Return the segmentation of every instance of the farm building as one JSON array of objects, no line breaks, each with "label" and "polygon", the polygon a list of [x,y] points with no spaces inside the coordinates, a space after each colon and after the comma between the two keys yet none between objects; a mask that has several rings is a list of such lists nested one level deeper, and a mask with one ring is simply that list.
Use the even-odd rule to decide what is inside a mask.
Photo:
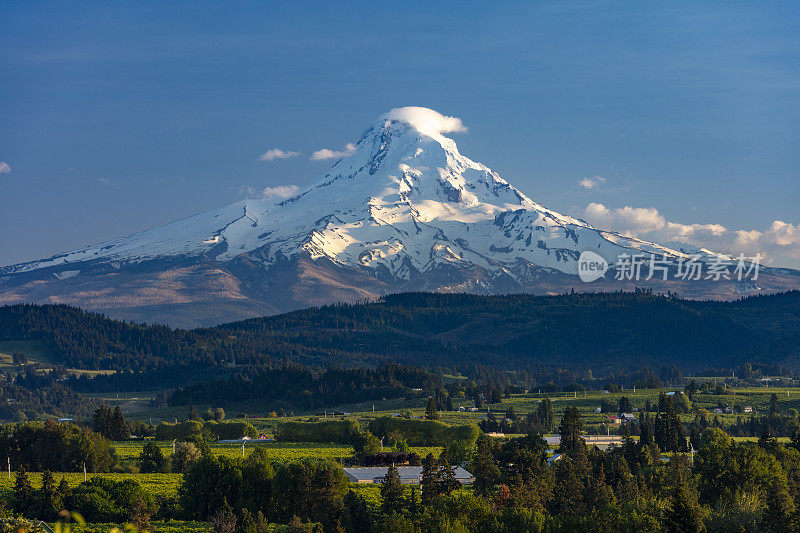
[{"label": "farm building", "polygon": [[[350,482],[365,484],[370,483],[382,483],[388,471],[388,467],[379,467],[348,467],[343,469]],[[402,484],[416,484],[420,483],[423,467],[421,466],[400,466],[395,468],[397,468]],[[472,483],[474,479],[473,475],[461,467],[454,467],[455,479],[462,484]]]},{"label": "farm building", "polygon": [[562,453],[554,453],[553,455],[546,460],[548,466],[552,466],[554,464],[558,461],[562,459],[563,455]]}]

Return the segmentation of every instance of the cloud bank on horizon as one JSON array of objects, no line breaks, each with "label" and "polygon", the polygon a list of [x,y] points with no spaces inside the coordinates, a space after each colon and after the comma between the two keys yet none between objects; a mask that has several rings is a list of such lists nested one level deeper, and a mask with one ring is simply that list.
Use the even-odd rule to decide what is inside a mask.
[{"label": "cloud bank on horizon", "polygon": [[668,220],[654,207],[634,207],[610,208],[601,203],[590,202],[584,209],[575,210],[574,214],[599,228],[668,245],[672,243],[683,243],[730,255],[744,254],[751,257],[759,253],[765,258],[764,262],[776,266],[797,265],[800,258],[800,223],[794,224],[776,220],[767,228],[762,230],[731,229],[717,223],[705,224],[685,224]]}]

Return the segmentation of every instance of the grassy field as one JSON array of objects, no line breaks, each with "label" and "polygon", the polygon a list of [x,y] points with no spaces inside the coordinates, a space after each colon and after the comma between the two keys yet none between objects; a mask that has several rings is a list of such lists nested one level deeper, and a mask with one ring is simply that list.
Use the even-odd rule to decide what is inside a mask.
[{"label": "grassy field", "polygon": [[[665,389],[647,389],[627,390],[614,393],[604,393],[597,391],[570,393],[539,393],[515,394],[489,407],[494,414],[503,413],[511,406],[519,416],[533,412],[542,398],[548,397],[552,401],[556,420],[560,419],[567,407],[576,406],[583,415],[585,425],[589,428],[598,428],[607,422],[607,415],[595,412],[604,400],[616,404],[622,396],[629,398],[635,408],[643,409],[647,401],[656,405],[661,391],[682,391],[683,387],[673,387]],[[711,416],[718,416],[727,424],[735,422],[738,415],[743,418],[766,413],[769,409],[771,394],[776,393],[779,413],[786,413],[793,409],[800,411],[800,387],[747,387],[738,389],[730,389],[723,395],[696,393],[693,406],[708,411]],[[155,393],[151,391],[91,395],[115,405],[120,405],[127,418],[142,420],[155,424],[164,421],[186,420],[189,410],[187,406],[153,408],[148,405]],[[426,398],[405,399],[397,398],[378,401],[338,405],[327,410],[329,419],[332,412],[347,412],[364,427],[375,418],[397,414],[416,417],[424,416]],[[268,418],[269,409],[255,401],[242,404],[222,405],[229,419],[234,419],[244,412],[248,414],[246,420],[254,425],[261,433],[272,434],[276,425],[284,421],[310,421],[324,418],[326,410],[293,414],[285,418]],[[474,402],[467,398],[453,398],[453,403],[456,408],[463,405],[464,411],[440,412],[439,419],[446,423],[456,425],[478,423],[486,417],[487,405],[479,411],[469,411]],[[748,406],[753,407],[753,412],[748,414],[714,414],[713,409],[727,406],[734,410]],[[220,406],[196,405],[201,415],[209,408]],[[690,420],[695,415],[683,415],[684,422]]]},{"label": "grassy field", "polygon": [[[585,425],[592,430],[602,427],[607,421],[607,415],[595,412],[602,402],[618,403],[623,396],[630,399],[634,407],[642,409],[648,401],[654,406],[663,390],[647,389],[622,391],[614,393],[589,392],[545,394],[536,392],[513,395],[490,407],[493,413],[502,413],[511,407],[519,415],[523,416],[535,410],[545,396],[552,401],[556,422],[560,419],[567,407],[576,407],[581,411]],[[692,405],[693,410],[705,410],[712,417],[720,417],[727,425],[736,422],[737,417],[761,416],[769,412],[772,394],[776,395],[778,412],[785,414],[794,409],[800,410],[800,388],[774,387],[750,387],[727,391],[723,394],[696,393]],[[245,444],[243,455],[247,456],[257,448],[263,449],[271,461],[285,462],[310,458],[346,462],[353,457],[353,446],[338,444],[270,442],[254,442]],[[365,428],[372,419],[397,413],[403,416],[422,417],[425,410],[425,399],[419,398],[411,400],[392,399],[375,402],[368,402],[338,406],[327,411],[347,412]],[[95,396],[123,406],[128,413],[136,412],[131,418],[151,419],[185,419],[189,411],[184,406],[160,410],[147,407],[153,392],[144,391]],[[91,474],[87,477],[100,476],[116,480],[133,479],[154,495],[166,498],[177,496],[182,474],[147,474],[127,473]],[[325,411],[283,418],[253,417],[245,418],[262,432],[271,435],[276,425],[288,420],[307,421],[324,419]],[[440,421],[456,425],[478,423],[487,415],[485,408],[478,412],[463,411],[439,412]],[[123,463],[133,465],[141,452],[144,441],[113,442],[116,453]],[[209,524],[196,522],[154,523],[155,530],[167,532],[210,532]],[[373,509],[378,509],[380,502],[380,485],[351,484],[351,489],[362,495]],[[242,445],[212,444],[212,454],[230,457],[242,457]],[[713,408],[733,407],[753,407],[752,414],[714,414]],[[7,475],[0,476],[0,499],[9,498],[14,478],[13,472],[10,480]],[[83,481],[83,473],[55,473],[56,483],[63,477],[74,487]],[[93,524],[73,531],[92,532],[109,531],[111,524]],[[441,453],[441,447],[413,447],[412,451],[422,456]],[[157,442],[166,457],[172,454],[171,442]],[[236,406],[224,406],[229,420],[245,420],[236,418]],[[454,406],[472,407],[472,402],[465,398],[454,398]],[[41,485],[41,473],[31,473],[30,478],[34,489]],[[684,422],[690,422],[696,415],[692,412],[681,416]],[[757,437],[737,437],[736,441],[755,441]],[[201,414],[210,406],[197,406]]]},{"label": "grassy field", "polygon": [[[115,473],[102,473],[98,474],[88,473],[87,479],[97,476],[119,481],[127,479],[133,479],[140,483],[143,487],[154,495],[168,496],[175,496],[182,479],[182,474],[163,473],[141,474]],[[69,472],[71,473],[53,473],[57,484],[64,477],[71,487],[76,486],[84,481],[83,473]],[[0,478],[0,493],[7,494],[13,489],[15,475],[12,471],[10,480],[6,472]],[[41,485],[42,473],[30,472],[29,478],[33,487],[38,489]]]},{"label": "grassy field", "polygon": [[[453,403],[456,408],[463,405],[464,411],[439,411],[439,420],[451,425],[477,424],[486,417],[487,408],[496,414],[503,413],[511,406],[518,415],[523,416],[535,410],[542,398],[548,397],[553,403],[554,414],[557,421],[561,418],[567,407],[576,407],[581,411],[585,426],[592,431],[601,430],[607,422],[607,414],[595,412],[604,400],[616,405],[623,396],[629,398],[633,406],[641,410],[649,400],[651,405],[657,405],[659,394],[663,391],[682,391],[682,388],[674,387],[667,389],[641,389],[607,393],[596,391],[572,393],[539,393],[515,394],[503,399],[501,403],[483,407],[480,411],[468,411],[475,404],[467,398],[454,398]],[[744,420],[751,416],[760,416],[768,413],[772,394],[776,394],[779,413],[787,413],[794,409],[800,412],[800,388],[784,387],[749,387],[738,389],[730,389],[723,395],[696,392],[692,406],[706,411],[710,417],[719,417],[726,425],[735,423],[739,417]],[[364,428],[375,418],[397,414],[403,416],[424,417],[426,400],[422,398],[407,400],[398,398],[381,401],[339,405],[327,410],[329,420],[332,412],[346,412]],[[187,419],[188,407],[174,407],[155,409],[147,407],[153,392],[135,392],[116,395],[96,395],[115,404],[121,404],[127,418],[140,419],[154,423]],[[251,409],[249,418],[235,418],[241,411],[235,406],[223,406],[230,420],[246,420],[251,423],[262,433],[272,435],[278,423],[289,421],[314,421],[324,419],[325,411],[299,414],[282,418],[268,418],[262,409]],[[724,409],[729,406],[734,412],[729,414],[712,412],[716,408]],[[691,421],[696,415],[689,413],[680,416],[685,423]],[[752,407],[752,413],[737,413],[746,406]],[[201,416],[209,406],[198,405]]]},{"label": "grassy field", "polygon": [[[341,444],[265,442],[254,442],[245,444],[244,449],[244,457],[248,456],[257,448],[265,450],[267,459],[276,462],[285,462],[311,458],[339,461],[353,456],[353,446]],[[114,446],[120,459],[128,461],[135,460],[141,453],[144,441],[128,441],[124,442],[115,442]],[[242,444],[215,444],[211,446],[211,451],[215,456],[242,457]],[[410,447],[412,451],[423,457],[429,453],[437,455],[441,452],[442,447]],[[163,441],[157,443],[163,454],[168,457],[172,454],[172,446],[170,442]]]},{"label": "grassy field", "polygon": [[[148,530],[157,533],[210,533],[215,530],[210,523],[191,521],[182,521],[172,520],[170,521],[152,521]],[[115,528],[124,531],[124,524],[98,523],[93,523],[82,526],[76,525],[71,525],[71,529],[72,533],[107,533]],[[271,533],[286,532],[287,528],[285,525],[269,524],[266,533]]]},{"label": "grassy field", "polygon": [[[52,369],[57,362],[51,356],[51,350],[47,345],[37,340],[4,340],[0,342],[0,371],[14,367],[12,354],[16,352],[25,353],[29,364],[39,364],[41,370],[47,371]],[[67,373],[89,375],[113,373],[111,370],[97,370],[67,369]]]},{"label": "grassy field", "polygon": [[50,350],[44,343],[34,340],[22,340],[18,341],[8,340],[4,340],[0,342],[0,366],[12,366],[12,353],[16,352],[23,353],[27,356],[28,362],[33,363],[37,362],[49,367],[53,362],[50,356]]},{"label": "grassy field", "polygon": [[[169,521],[153,521],[150,525],[149,531],[160,533],[209,533],[213,531],[212,524],[205,522],[171,520]],[[94,523],[83,525],[77,525],[73,523],[69,525],[72,533],[107,533],[111,531],[115,528],[125,532],[124,524],[102,523]]]}]

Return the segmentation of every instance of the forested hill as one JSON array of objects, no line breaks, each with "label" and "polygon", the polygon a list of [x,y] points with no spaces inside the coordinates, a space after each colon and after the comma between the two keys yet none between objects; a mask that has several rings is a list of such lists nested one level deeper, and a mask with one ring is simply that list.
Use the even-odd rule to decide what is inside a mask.
[{"label": "forested hill", "polygon": [[675,364],[685,369],[726,368],[745,360],[800,367],[800,291],[749,298],[733,302],[708,302],[688,301],[641,291],[634,293],[481,296],[458,294],[411,293],[388,296],[376,303],[328,306],[190,331],[117,322],[67,306],[16,305],[0,308],[0,341],[35,341],[50,353],[50,359],[74,368],[137,370],[153,369],[176,365],[206,367],[228,362],[240,364],[274,364],[288,361],[321,366],[347,366],[398,361],[415,365],[470,366],[481,363],[502,369],[541,364],[563,368],[590,368],[597,370]]}]

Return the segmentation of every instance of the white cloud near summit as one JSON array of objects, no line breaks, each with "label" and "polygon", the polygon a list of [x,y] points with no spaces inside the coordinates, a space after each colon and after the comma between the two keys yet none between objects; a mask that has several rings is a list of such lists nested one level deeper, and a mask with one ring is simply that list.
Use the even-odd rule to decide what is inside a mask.
[{"label": "white cloud near summit", "polygon": [[[378,118],[406,122],[419,132],[432,137],[440,137],[443,133],[458,132],[466,132],[467,128],[463,124],[460,118],[443,115],[430,108],[410,106],[412,107],[395,108]],[[311,161],[339,159],[353,155],[357,148],[355,144],[349,142],[342,150],[324,148],[313,152],[310,157]]]},{"label": "white cloud near summit", "polygon": [[11,168],[9,164],[5,162],[0,162],[0,173],[11,173]]},{"label": "white cloud near summit", "polygon": [[443,115],[432,109],[423,107],[412,107],[395,108],[385,115],[388,120],[396,120],[405,122],[409,124],[421,133],[434,136],[452,132],[466,132],[467,128],[463,124],[460,118]]},{"label": "white cloud near summit", "polygon": [[800,267],[800,224],[794,224],[776,220],[766,229],[732,229],[720,224],[684,224],[668,220],[654,207],[634,207],[610,208],[600,203],[590,203],[583,210],[578,210],[574,213],[600,229],[615,231],[623,235],[636,237],[668,245],[672,242],[680,242],[731,255],[744,254],[750,256],[760,253],[766,258],[765,263],[778,266]]}]

